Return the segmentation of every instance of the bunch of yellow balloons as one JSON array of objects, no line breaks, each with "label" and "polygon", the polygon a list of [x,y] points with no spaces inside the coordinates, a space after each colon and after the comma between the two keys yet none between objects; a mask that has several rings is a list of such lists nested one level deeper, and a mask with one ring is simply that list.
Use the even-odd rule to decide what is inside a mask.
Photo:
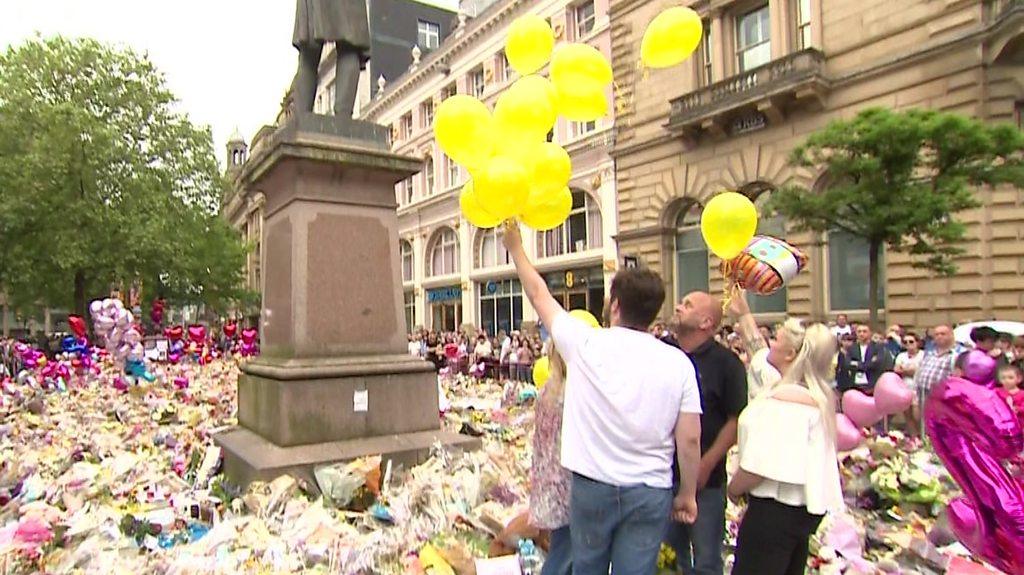
[{"label": "bunch of yellow balloons", "polygon": [[703,32],[703,25],[700,17],[692,8],[675,6],[667,9],[656,16],[647,27],[641,43],[641,61],[649,68],[665,68],[681,63],[693,54],[700,42]]},{"label": "bunch of yellow balloons", "polygon": [[[466,168],[472,177],[460,194],[460,207],[465,218],[476,227],[490,228],[514,217],[538,231],[553,229],[566,220],[572,207],[572,197],[568,187],[572,172],[570,156],[560,145],[545,141],[560,115],[572,121],[594,121],[608,113],[607,91],[612,81],[611,65],[598,50],[586,44],[564,44],[555,49],[553,32],[545,20],[535,15],[526,15],[513,22],[505,49],[509,64],[522,76],[499,97],[492,113],[480,99],[465,95],[452,96],[441,103],[435,115],[434,126],[436,142],[452,160]],[[537,73],[550,62],[550,79]]]}]

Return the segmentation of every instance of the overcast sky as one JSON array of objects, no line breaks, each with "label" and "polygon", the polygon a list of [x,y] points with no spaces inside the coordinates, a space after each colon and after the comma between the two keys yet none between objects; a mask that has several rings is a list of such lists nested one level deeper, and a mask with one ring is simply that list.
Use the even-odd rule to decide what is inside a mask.
[{"label": "overcast sky", "polygon": [[[194,122],[211,126],[218,158],[222,162],[225,143],[237,126],[248,142],[262,125],[272,122],[294,73],[297,54],[291,45],[295,0],[0,0],[0,48],[20,43],[38,33],[47,36],[90,37],[145,52],[165,75],[169,86]],[[455,0],[433,0],[441,4],[456,4]]]}]

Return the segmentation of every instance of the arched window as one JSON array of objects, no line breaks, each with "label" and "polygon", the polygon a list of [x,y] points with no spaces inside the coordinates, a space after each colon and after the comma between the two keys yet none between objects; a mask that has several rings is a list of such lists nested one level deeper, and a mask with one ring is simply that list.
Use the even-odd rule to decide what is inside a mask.
[{"label": "arched window", "polygon": [[675,226],[676,230],[675,239],[675,272],[676,300],[680,300],[688,293],[695,291],[709,291],[709,268],[708,251],[700,230],[700,218],[702,207],[694,202],[684,207],[677,216]]},{"label": "arched window", "polygon": [[414,258],[413,247],[411,243],[405,240],[400,240],[400,248],[402,267],[402,278],[403,282],[409,282],[414,280]]},{"label": "arched window", "polygon": [[596,201],[584,191],[574,190],[572,194],[572,210],[565,223],[554,229],[538,234],[538,243],[537,250],[541,257],[550,257],[570,253],[576,253],[602,247],[602,232],[601,213]]},{"label": "arched window", "polygon": [[[868,241],[847,231],[833,230],[827,234],[828,253],[829,297],[829,308],[834,311],[857,310],[867,310],[869,306],[870,248]],[[885,261],[884,250],[880,250],[878,263],[879,275],[878,306],[883,309],[885,303]]]},{"label": "arched window", "polygon": [[496,228],[483,230],[479,232],[478,256],[476,262],[477,268],[485,268],[506,265],[512,262],[511,258],[509,254],[502,243]]},{"label": "arched window", "polygon": [[[785,219],[779,214],[770,212],[765,208],[771,191],[769,187],[764,186],[749,193],[756,206],[759,217],[756,234],[785,239]],[[748,297],[752,313],[784,313],[787,309],[787,288],[783,287],[771,295],[765,296],[752,295]]]},{"label": "arched window", "polygon": [[459,273],[459,248],[457,234],[450,228],[445,228],[436,235],[429,251],[430,256],[429,263],[428,276],[438,276]]}]

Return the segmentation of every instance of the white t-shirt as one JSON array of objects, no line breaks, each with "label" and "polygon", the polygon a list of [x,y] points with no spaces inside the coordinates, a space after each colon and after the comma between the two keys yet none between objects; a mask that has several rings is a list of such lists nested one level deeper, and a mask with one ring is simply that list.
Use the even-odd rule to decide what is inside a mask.
[{"label": "white t-shirt", "polygon": [[408,352],[411,356],[415,356],[417,357],[421,355],[421,341],[408,341]]},{"label": "white t-shirt", "polygon": [[842,327],[838,326],[833,326],[831,329],[832,335],[838,339],[844,335],[852,335],[853,333],[852,326],[848,324],[848,325]]},{"label": "white t-shirt", "polygon": [[657,488],[670,488],[672,483],[672,462],[675,454],[674,431],[679,413],[701,414],[701,401],[694,365],[684,354],[647,333],[619,327],[596,329],[563,311],[554,319],[551,331],[555,345],[567,364],[567,373],[562,434],[561,463],[565,468],[594,480],[614,486],[644,485]]},{"label": "white t-shirt", "polygon": [[773,387],[781,379],[782,375],[774,366],[769,363],[768,358],[769,348],[762,348],[751,358],[748,370],[748,399],[753,400],[762,390]]},{"label": "white t-shirt", "polygon": [[[895,366],[900,367],[912,367],[915,373],[919,369],[925,352],[918,351],[916,355],[911,358],[907,352],[901,352],[897,357],[895,361]],[[915,377],[911,374],[902,376],[905,383],[910,389],[916,389]]]}]

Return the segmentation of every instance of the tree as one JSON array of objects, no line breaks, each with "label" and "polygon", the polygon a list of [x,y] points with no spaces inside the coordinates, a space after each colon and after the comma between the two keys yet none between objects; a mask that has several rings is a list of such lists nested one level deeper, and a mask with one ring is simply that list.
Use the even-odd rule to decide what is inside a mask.
[{"label": "tree", "polygon": [[222,185],[209,129],[197,127],[175,109],[176,102],[160,74],[146,57],[88,40],[35,39],[0,54],[0,278],[0,285],[18,309],[41,305],[69,308],[84,314],[88,299],[105,295],[113,285],[142,281],[147,295],[161,295],[171,301],[222,305],[226,301],[245,297],[242,273],[246,248],[217,213]]},{"label": "tree", "polygon": [[1024,136],[1017,127],[1007,124],[988,124],[956,114],[917,109],[898,112],[873,107],[862,111],[854,119],[834,121],[791,152],[790,164],[824,172],[827,184],[817,191],[791,185],[773,193],[767,206],[790,219],[799,231],[825,232],[839,230],[865,239],[869,246],[869,307],[871,324],[878,325],[879,258],[882,248],[910,254],[913,266],[950,276],[956,272],[955,258],[964,252],[960,245],[966,227],[956,219],[956,213],[979,206],[972,190],[977,187],[1009,184],[1020,187],[1024,181],[1021,153],[1024,148]]}]

